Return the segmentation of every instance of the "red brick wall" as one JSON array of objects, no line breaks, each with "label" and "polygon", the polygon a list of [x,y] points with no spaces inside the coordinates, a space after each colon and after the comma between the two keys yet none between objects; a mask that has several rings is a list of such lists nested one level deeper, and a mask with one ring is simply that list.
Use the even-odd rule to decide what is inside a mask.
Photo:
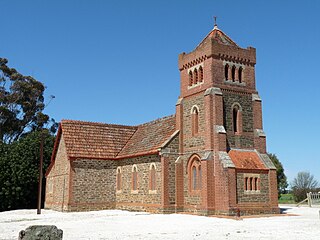
[{"label": "red brick wall", "polygon": [[47,177],[46,185],[45,202],[45,208],[47,208],[61,211],[64,210],[68,210],[69,196],[69,187],[70,167],[70,163],[67,157],[66,149],[63,135],[62,134],[60,141],[55,160],[55,163]]}]

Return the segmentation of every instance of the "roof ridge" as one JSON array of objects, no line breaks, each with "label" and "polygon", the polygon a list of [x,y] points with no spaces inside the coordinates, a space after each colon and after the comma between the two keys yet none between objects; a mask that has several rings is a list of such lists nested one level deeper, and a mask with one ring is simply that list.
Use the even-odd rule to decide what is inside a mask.
[{"label": "roof ridge", "polygon": [[197,49],[205,40],[206,39],[213,33],[213,31],[221,32],[219,33],[223,34],[226,38],[227,36],[228,40],[232,42],[236,47],[240,48],[242,47],[238,46],[238,44],[234,41],[226,34],[220,29],[218,28],[213,28],[203,39],[196,47],[195,49]]},{"label": "roof ridge", "polygon": [[169,119],[176,116],[174,115],[176,114],[173,114],[171,115],[159,118],[156,119],[142,124],[137,125],[136,127],[138,127],[150,125],[163,121]]},{"label": "roof ridge", "polygon": [[128,128],[137,129],[137,126],[133,126],[117,124],[104,123],[100,122],[94,122],[86,121],[76,120],[62,119],[61,122],[61,124],[66,123],[75,123],[85,125],[94,125],[105,126],[120,127],[118,128],[123,127]]},{"label": "roof ridge", "polygon": [[115,156],[115,158],[117,158],[125,147],[127,146],[129,142],[133,137],[137,131],[138,130],[138,126],[135,131],[134,131],[130,137],[122,147]]}]

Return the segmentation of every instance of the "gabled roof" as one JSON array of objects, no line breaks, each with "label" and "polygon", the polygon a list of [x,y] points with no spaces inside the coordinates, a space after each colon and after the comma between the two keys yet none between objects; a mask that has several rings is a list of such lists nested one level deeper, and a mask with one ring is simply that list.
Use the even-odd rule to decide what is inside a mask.
[{"label": "gabled roof", "polygon": [[200,43],[197,47],[199,46],[209,38],[214,39],[219,43],[225,45],[237,47],[239,47],[236,43],[221,30],[215,25],[213,29],[209,33]]},{"label": "gabled roof", "polygon": [[175,131],[175,115],[162,118],[137,126],[129,126],[109,124],[89,122],[69,120],[62,120],[60,124],[54,149],[51,161],[54,162],[56,154],[61,136],[62,134],[65,142],[66,150],[69,159],[83,158],[92,159],[119,159],[139,155],[154,154],[158,152],[163,144],[167,141]]},{"label": "gabled roof", "polygon": [[137,130],[132,137],[121,151],[117,157],[122,157],[139,154],[140,153],[144,153],[158,151],[158,150],[164,142],[166,142],[175,131],[175,114],[170,116],[166,117],[149,122],[138,126]]},{"label": "gabled roof", "polygon": [[268,168],[264,165],[257,152],[253,150],[237,150],[233,149],[228,152],[228,154],[234,164],[236,169],[247,169],[264,170],[268,170]]},{"label": "gabled roof", "polygon": [[62,133],[65,141],[66,149],[69,158],[76,158],[80,157],[85,158],[115,158],[128,141],[133,135],[136,131],[137,127],[118,125],[99,123],[88,122],[68,120],[62,120],[60,125],[62,129]]}]

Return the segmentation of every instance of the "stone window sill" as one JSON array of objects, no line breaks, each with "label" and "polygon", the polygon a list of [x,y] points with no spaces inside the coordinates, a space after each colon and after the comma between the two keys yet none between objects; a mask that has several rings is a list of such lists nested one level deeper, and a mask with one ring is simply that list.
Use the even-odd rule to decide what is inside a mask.
[{"label": "stone window sill", "polygon": [[191,89],[192,89],[203,84],[204,83],[203,79],[202,81],[197,83],[198,84],[193,84],[192,86],[188,86],[188,90]]},{"label": "stone window sill", "polygon": [[245,190],[244,193],[247,194],[260,194],[260,190]]},{"label": "stone window sill", "polygon": [[232,81],[234,80],[224,80],[224,83],[232,85],[242,86],[246,86],[245,82],[242,81],[241,84],[238,80]]},{"label": "stone window sill", "polygon": [[157,190],[149,190],[149,194],[157,194]]},{"label": "stone window sill", "polygon": [[139,190],[131,190],[131,194],[138,194],[139,192]]},{"label": "stone window sill", "polygon": [[118,190],[117,189],[116,194],[121,194],[122,192],[122,190]]}]

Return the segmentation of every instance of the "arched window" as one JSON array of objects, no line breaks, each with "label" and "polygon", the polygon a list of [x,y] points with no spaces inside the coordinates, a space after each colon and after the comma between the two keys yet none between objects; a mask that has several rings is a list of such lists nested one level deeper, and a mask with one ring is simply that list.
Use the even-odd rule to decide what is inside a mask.
[{"label": "arched window", "polygon": [[189,86],[192,86],[193,84],[193,75],[192,71],[189,71]]},{"label": "arched window", "polygon": [[199,68],[199,82],[202,82],[203,80],[203,69],[201,65]]},{"label": "arched window", "polygon": [[121,168],[119,167],[117,168],[116,181],[116,185],[117,191],[120,191],[121,189],[122,179],[121,172]]},{"label": "arched window", "polygon": [[198,134],[199,128],[199,112],[197,107],[195,105],[192,109],[192,134],[193,136],[197,134]]},{"label": "arched window", "polygon": [[240,83],[242,82],[242,75],[243,69],[241,66],[238,71],[239,84]]},{"label": "arched window", "polygon": [[132,169],[132,190],[137,190],[138,175],[137,174],[137,167],[134,165]]},{"label": "arched window", "polygon": [[231,71],[232,77],[231,75],[232,78],[233,83],[235,80],[235,76],[236,68],[233,64],[232,69],[232,73]]},{"label": "arched window", "polygon": [[195,156],[189,161],[188,165],[189,179],[189,188],[191,192],[201,190],[202,184],[201,185],[202,179],[201,164],[200,159],[196,156]]},{"label": "arched window", "polygon": [[151,164],[150,175],[150,190],[156,190],[156,172],[155,165],[153,164]]},{"label": "arched window", "polygon": [[234,106],[232,110],[233,129],[234,133],[241,133],[242,129],[242,120],[241,109],[239,105],[238,104],[234,105]]},{"label": "arched window", "polygon": [[245,174],[244,177],[244,191],[247,193],[260,193],[260,175],[258,174]]},{"label": "arched window", "polygon": [[225,66],[225,80],[228,80],[229,66],[227,63]]},{"label": "arched window", "polygon": [[238,110],[239,109],[235,108],[233,110],[233,129],[235,133],[238,132],[238,122],[237,124],[238,120]]},{"label": "arched window", "polygon": [[198,73],[197,69],[194,69],[194,84],[197,84],[198,82]]}]

